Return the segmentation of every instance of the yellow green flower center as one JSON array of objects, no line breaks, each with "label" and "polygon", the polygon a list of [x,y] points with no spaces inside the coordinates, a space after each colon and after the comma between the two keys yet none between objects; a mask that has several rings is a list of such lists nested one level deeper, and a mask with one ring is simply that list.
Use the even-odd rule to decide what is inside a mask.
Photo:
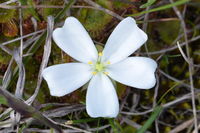
[{"label": "yellow green flower center", "polygon": [[105,67],[104,64],[103,64],[99,62],[98,61],[95,65],[95,71],[100,72],[104,71]]},{"label": "yellow green flower center", "polygon": [[108,75],[108,72],[105,72],[106,66],[110,64],[110,62],[105,63],[101,62],[101,59],[102,53],[97,54],[99,55],[99,56],[97,61],[94,65],[92,61],[90,61],[87,63],[91,65],[93,69],[92,74],[94,75],[100,72],[104,73],[104,74]]}]

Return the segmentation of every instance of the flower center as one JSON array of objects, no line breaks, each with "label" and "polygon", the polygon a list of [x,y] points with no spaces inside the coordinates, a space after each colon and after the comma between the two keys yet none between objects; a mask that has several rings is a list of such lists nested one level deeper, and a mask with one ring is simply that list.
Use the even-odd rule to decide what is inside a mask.
[{"label": "flower center", "polygon": [[100,72],[104,73],[104,74],[108,75],[108,72],[105,72],[106,66],[110,64],[110,62],[104,63],[105,62],[101,62],[101,56],[104,54],[100,53],[98,54],[99,56],[96,63],[94,63],[91,61],[90,61],[87,63],[91,65],[93,70],[92,73],[94,75]]},{"label": "flower center", "polygon": [[104,71],[105,67],[104,64],[100,63],[102,62],[97,62],[95,65],[95,71],[100,72]]}]

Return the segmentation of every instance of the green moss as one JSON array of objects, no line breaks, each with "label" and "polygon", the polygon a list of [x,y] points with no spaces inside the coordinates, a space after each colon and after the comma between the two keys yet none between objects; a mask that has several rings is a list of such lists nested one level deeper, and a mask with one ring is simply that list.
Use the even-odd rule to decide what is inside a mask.
[{"label": "green moss", "polygon": [[116,9],[120,9],[128,6],[126,5],[130,5],[129,4],[121,2],[122,1],[113,1],[113,4]]},{"label": "green moss", "polygon": [[[56,14],[61,10],[58,8],[42,8],[42,11],[41,9],[40,13],[46,21],[47,17],[47,16],[52,15],[54,16]],[[59,6],[63,5],[63,0],[44,0],[40,3],[43,5],[49,5],[47,6],[54,5],[61,5]]]},{"label": "green moss", "polygon": [[9,60],[10,62],[11,56],[8,56],[8,54],[2,50],[0,48],[0,64],[8,64]]},{"label": "green moss", "polygon": [[16,10],[12,9],[13,10],[9,9],[6,9],[0,8],[0,23],[5,23],[9,21],[14,18],[15,18],[16,12]]},{"label": "green moss", "polygon": [[180,27],[180,22],[178,21],[169,21],[165,22],[157,24],[157,27],[156,28],[159,33],[160,37],[164,42],[168,44],[172,44],[172,43],[176,38],[178,35]]},{"label": "green moss", "polygon": [[33,0],[19,0],[21,3],[21,5],[26,5],[30,6],[30,8],[22,9],[23,14],[23,18],[26,19],[32,16],[39,21],[40,21],[39,15],[34,7],[35,3]]},{"label": "green moss", "polygon": [[136,133],[137,129],[131,126],[127,126],[123,128],[123,133]]},{"label": "green moss", "polygon": [[[113,17],[103,12],[98,10],[88,9],[81,9],[79,15],[76,16],[79,18],[79,19],[83,24],[92,37],[93,38],[99,37],[102,32],[106,27],[106,26],[110,21],[111,23],[112,18]],[[103,7],[107,8],[112,10],[112,3],[110,1],[106,0],[96,0],[95,2],[102,6]]]}]

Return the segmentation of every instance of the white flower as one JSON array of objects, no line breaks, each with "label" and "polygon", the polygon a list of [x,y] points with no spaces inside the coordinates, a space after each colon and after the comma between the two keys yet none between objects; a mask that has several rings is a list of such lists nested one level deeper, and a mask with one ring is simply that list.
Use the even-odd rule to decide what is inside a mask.
[{"label": "white flower", "polygon": [[110,36],[108,40],[102,53],[98,53],[93,42],[87,32],[81,24],[76,18],[72,17],[68,17],[65,22],[64,26],[61,28],[57,28],[53,33],[53,38],[57,45],[64,51],[69,55],[81,63],[70,63],[62,64],[51,66],[45,69],[42,74],[44,78],[47,82],[50,90],[51,95],[56,96],[63,96],[72,92],[79,88],[85,84],[89,81],[89,84],[86,97],[86,109],[88,114],[92,117],[116,117],[119,112],[119,105],[117,96],[116,91],[110,79],[111,78],[123,84],[133,87],[143,89],[149,89],[153,87],[156,82],[154,73],[156,69],[157,65],[155,61],[149,58],[143,57],[127,57],[138,49],[141,45],[145,43],[147,39],[147,35],[138,27],[134,19],[130,17],[125,18],[124,20],[119,23]]}]

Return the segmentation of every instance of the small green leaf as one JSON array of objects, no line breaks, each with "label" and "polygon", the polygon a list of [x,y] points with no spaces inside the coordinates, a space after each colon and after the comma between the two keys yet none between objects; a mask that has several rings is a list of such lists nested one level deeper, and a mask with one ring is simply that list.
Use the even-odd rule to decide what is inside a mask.
[{"label": "small green leaf", "polygon": [[181,5],[189,1],[191,0],[180,0],[178,1],[177,1],[173,3],[162,6],[155,8],[149,10],[143,11],[139,13],[128,15],[129,16],[138,16],[142,15],[146,13],[156,12],[157,11],[164,10],[169,8],[173,8],[171,7]]},{"label": "small green leaf", "polygon": [[163,109],[163,107],[162,106],[158,106],[154,108],[153,112],[150,117],[145,123],[136,133],[145,133],[146,131],[152,124],[158,116]]},{"label": "small green leaf", "polygon": [[112,119],[108,119],[114,133],[117,133],[122,132],[122,128],[118,122],[114,119],[110,118]]},{"label": "small green leaf", "polygon": [[180,84],[178,81],[177,83],[176,83],[169,89],[164,93],[158,101],[157,104],[160,104],[161,102],[168,93],[173,90],[176,86]]},{"label": "small green leaf", "polygon": [[139,7],[141,8],[145,8],[151,6],[154,2],[155,4],[156,0],[148,0],[147,3],[144,4]]},{"label": "small green leaf", "polygon": [[24,124],[20,127],[19,126],[18,133],[23,133],[23,130],[28,127],[26,126],[28,125]]}]

